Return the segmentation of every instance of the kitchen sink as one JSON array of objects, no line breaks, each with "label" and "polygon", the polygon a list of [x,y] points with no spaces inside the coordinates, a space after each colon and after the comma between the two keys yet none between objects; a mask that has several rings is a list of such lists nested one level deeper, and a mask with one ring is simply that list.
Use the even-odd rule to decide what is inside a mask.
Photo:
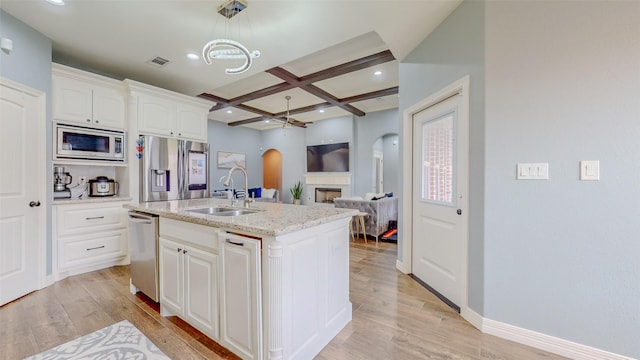
[{"label": "kitchen sink", "polygon": [[221,207],[204,207],[206,208],[201,208],[187,209],[184,211],[191,212],[219,216],[235,216],[251,214],[256,213],[262,211],[257,209],[237,208]]}]

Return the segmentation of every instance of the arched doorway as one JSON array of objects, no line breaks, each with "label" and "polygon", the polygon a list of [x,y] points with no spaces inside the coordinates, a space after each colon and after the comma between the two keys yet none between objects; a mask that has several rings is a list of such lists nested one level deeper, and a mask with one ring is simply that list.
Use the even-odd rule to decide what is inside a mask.
[{"label": "arched doorway", "polygon": [[399,168],[400,156],[398,143],[400,137],[395,133],[388,133],[377,138],[374,142],[372,148],[372,155],[371,188],[373,193],[386,193],[390,192],[399,193],[400,172]]},{"label": "arched doorway", "polygon": [[278,150],[272,149],[268,149],[263,155],[263,188],[278,189],[278,197],[277,201],[280,202],[282,198],[282,154]]}]

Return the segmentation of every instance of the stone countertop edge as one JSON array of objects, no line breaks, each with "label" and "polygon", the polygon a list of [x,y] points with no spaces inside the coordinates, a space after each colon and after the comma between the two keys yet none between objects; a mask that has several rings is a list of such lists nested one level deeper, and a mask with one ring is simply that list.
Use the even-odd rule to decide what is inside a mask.
[{"label": "stone countertop edge", "polygon": [[[222,216],[194,213],[185,210],[207,207],[230,207],[229,200],[207,198],[201,199],[162,201],[134,204],[124,204],[123,207],[135,211],[156,215],[167,218],[198,224],[232,230],[246,232],[257,235],[270,236],[277,236],[308,228],[336,220],[350,217],[358,213],[357,209],[339,208],[324,206],[313,206],[258,202],[251,204],[250,209],[264,210],[256,213],[236,216]],[[241,199],[235,207],[242,209]]]},{"label": "stone countertop edge", "polygon": [[130,197],[122,197],[112,196],[106,197],[93,197],[71,198],[55,199],[52,201],[52,205],[58,205],[81,204],[100,203],[111,202],[126,201],[130,201],[133,199]]}]

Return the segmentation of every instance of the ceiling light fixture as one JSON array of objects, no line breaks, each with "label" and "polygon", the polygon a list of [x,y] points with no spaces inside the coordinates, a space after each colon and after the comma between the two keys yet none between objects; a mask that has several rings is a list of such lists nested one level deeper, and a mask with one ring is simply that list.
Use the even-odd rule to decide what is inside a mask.
[{"label": "ceiling light fixture", "polygon": [[227,114],[231,114],[232,112],[232,110],[227,110],[226,112]]},{"label": "ceiling light fixture", "polygon": [[320,113],[324,113],[326,111],[324,109],[320,109],[318,110]]},{"label": "ceiling light fixture", "polygon": [[185,56],[191,60],[198,60],[201,58],[196,54],[193,53],[189,53]]},{"label": "ceiling light fixture", "polygon": [[374,75],[379,76],[382,74],[382,71],[378,71],[380,70],[376,71],[375,70]]},{"label": "ceiling light fixture", "polygon": [[59,6],[64,6],[65,4],[64,0],[46,0],[46,2],[47,2],[54,5]]},{"label": "ceiling light fixture", "polygon": [[[213,60],[244,59],[244,63],[240,66],[235,68],[226,68],[224,73],[231,74],[239,74],[245,72],[252,66],[252,59],[260,57],[260,51],[256,50],[250,51],[242,44],[233,40],[222,38],[209,41],[203,48],[203,56],[205,63],[212,64]],[[218,7],[218,13],[229,20],[247,7],[247,2],[243,0],[228,0]]]},{"label": "ceiling light fixture", "polygon": [[285,128],[289,123],[289,104],[291,97],[292,96],[286,95],[285,98],[287,102],[287,109],[285,123],[283,124],[283,128]]}]

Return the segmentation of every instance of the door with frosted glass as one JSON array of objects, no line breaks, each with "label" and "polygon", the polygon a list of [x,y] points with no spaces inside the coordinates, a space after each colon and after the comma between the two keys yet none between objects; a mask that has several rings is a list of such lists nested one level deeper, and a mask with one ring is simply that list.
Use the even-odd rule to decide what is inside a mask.
[{"label": "door with frosted glass", "polygon": [[468,129],[468,120],[460,117],[461,95],[457,95],[413,115],[413,182],[412,273],[458,307],[466,302],[466,283],[467,207]]}]

